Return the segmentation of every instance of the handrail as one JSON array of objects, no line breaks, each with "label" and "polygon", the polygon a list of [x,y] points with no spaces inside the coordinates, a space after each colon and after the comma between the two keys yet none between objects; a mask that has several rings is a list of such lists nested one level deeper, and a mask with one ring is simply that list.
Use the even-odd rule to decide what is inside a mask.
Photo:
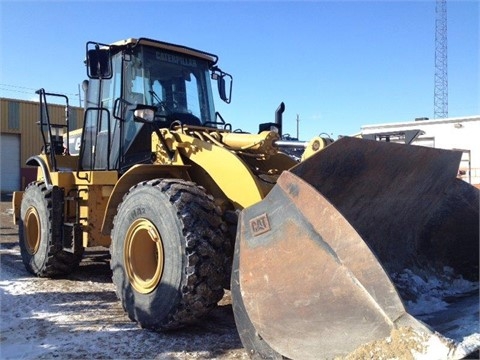
[{"label": "handrail", "polygon": [[[68,145],[69,143],[69,100],[66,95],[47,92],[42,88],[35,92],[39,95],[40,113],[40,119],[38,123],[40,128],[44,145],[44,150],[46,154],[50,156],[51,163],[53,171],[57,171],[56,156],[56,150],[54,144],[54,139],[52,131],[53,128],[65,128],[67,145],[65,150],[62,149],[62,153],[69,155]],[[64,99],[66,103],[65,112],[65,124],[51,124],[47,100],[47,96],[60,97]],[[46,126],[47,138],[43,127]]]}]

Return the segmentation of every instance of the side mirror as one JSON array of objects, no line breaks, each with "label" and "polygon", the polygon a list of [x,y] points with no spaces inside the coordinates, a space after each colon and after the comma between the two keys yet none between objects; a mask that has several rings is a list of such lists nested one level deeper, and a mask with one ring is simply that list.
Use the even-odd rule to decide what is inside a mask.
[{"label": "side mirror", "polygon": [[227,73],[225,73],[217,67],[212,68],[212,79],[217,81],[218,89],[219,94],[220,98],[228,104],[231,102],[232,87],[233,79],[231,75]]},{"label": "side mirror", "polygon": [[[108,46],[90,42],[87,45],[87,57],[86,61],[87,65],[87,76],[92,79],[110,79],[112,76],[112,62],[111,58],[110,49]],[[95,45],[93,49],[88,46],[93,44]]]}]

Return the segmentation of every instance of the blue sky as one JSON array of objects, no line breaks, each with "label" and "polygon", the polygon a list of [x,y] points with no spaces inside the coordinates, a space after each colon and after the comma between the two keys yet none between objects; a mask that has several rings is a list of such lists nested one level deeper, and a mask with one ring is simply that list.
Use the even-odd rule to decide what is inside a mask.
[{"label": "blue sky", "polygon": [[[284,132],[296,135],[298,113],[300,138],[304,140],[323,132],[337,136],[358,133],[361,125],[412,120],[417,117],[433,117],[435,13],[435,1],[189,1],[16,1],[0,0],[0,97],[35,99],[34,89],[44,88],[48,91],[69,94],[72,104],[78,105],[78,86],[86,76],[84,64],[86,42],[91,40],[106,43],[132,37],[147,37],[185,45],[218,54],[220,67],[234,76],[233,100],[229,106],[217,99],[216,108],[233,127],[255,132],[260,122],[273,121],[275,110],[281,101],[285,102]],[[478,1],[448,0],[448,37],[449,117],[480,115],[479,34],[480,5]]]}]

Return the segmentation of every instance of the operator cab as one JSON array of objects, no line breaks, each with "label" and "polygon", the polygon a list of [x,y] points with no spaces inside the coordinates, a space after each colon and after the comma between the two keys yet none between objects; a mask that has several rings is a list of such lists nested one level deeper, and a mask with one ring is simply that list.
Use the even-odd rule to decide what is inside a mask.
[{"label": "operator cab", "polygon": [[[215,126],[216,118],[210,78],[217,80],[220,97],[226,102],[230,102],[232,77],[216,67],[217,56],[202,51],[149,39],[142,38],[125,40],[109,45],[90,42],[87,45],[87,73],[90,80],[83,83],[86,94],[85,115],[80,163],[83,170],[117,170],[122,173],[134,164],[151,162],[151,134],[155,129],[168,128],[173,125],[206,126]],[[153,119],[146,121],[135,121],[134,110],[147,108],[154,111]],[[225,79],[229,80],[227,92]]]}]

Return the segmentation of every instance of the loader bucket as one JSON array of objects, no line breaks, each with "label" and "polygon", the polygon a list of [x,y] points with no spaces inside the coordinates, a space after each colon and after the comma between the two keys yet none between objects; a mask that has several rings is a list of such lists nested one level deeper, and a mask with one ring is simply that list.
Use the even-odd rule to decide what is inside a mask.
[{"label": "loader bucket", "polygon": [[404,304],[405,300],[414,301],[418,294],[398,286],[391,280],[396,273],[409,269],[424,276],[431,274],[439,275],[446,269],[471,280],[478,280],[479,227],[478,220],[478,190],[456,179],[461,154],[457,152],[351,138],[343,138],[281,175],[272,191],[259,203],[242,211],[239,222],[232,278],[232,295],[237,326],[244,345],[253,354],[257,351],[260,357],[275,354],[293,359],[372,358],[420,358],[455,359],[466,355],[454,342],[437,333],[408,313]]}]

